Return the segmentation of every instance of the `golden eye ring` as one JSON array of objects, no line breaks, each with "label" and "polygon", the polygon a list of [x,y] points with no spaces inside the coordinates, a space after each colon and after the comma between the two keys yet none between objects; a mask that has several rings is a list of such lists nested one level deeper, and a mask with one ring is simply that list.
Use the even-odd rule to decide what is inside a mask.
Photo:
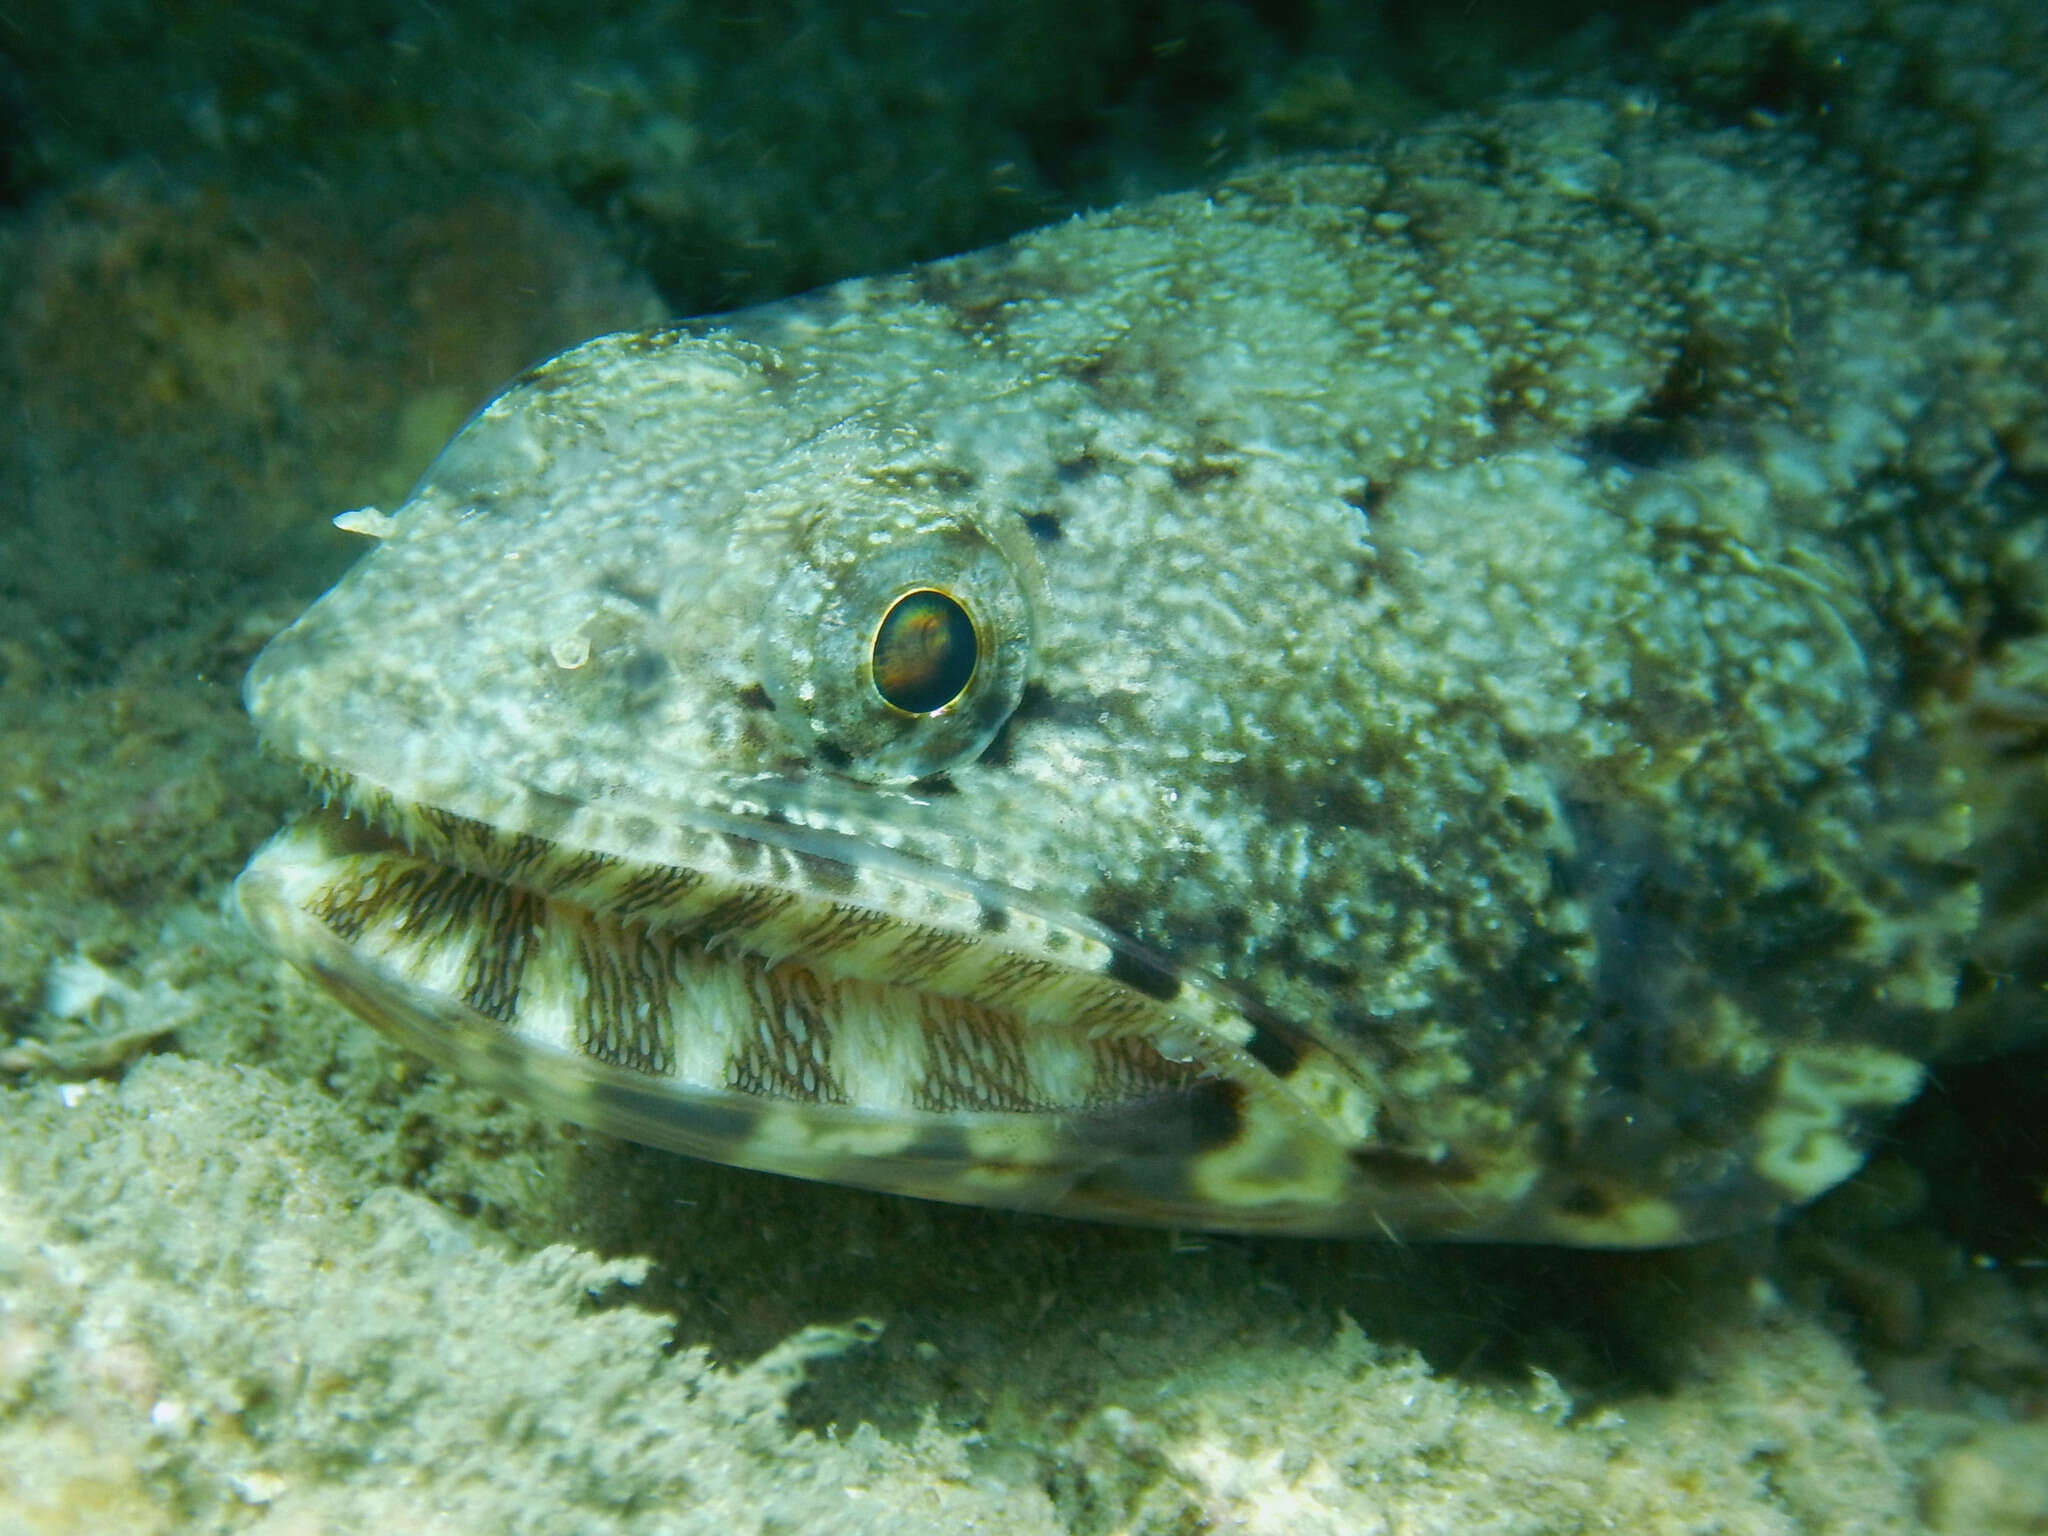
[{"label": "golden eye ring", "polygon": [[875,692],[887,706],[906,715],[927,716],[942,712],[967,693],[979,668],[982,646],[979,630],[967,608],[954,597],[938,588],[919,586],[900,593],[885,609],[869,644],[870,671]]}]

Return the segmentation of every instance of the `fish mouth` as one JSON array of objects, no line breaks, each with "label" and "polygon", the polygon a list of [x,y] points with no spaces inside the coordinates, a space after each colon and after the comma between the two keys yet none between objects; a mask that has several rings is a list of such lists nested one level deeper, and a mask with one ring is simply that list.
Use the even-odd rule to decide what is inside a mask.
[{"label": "fish mouth", "polygon": [[762,813],[654,819],[529,795],[501,794],[486,817],[412,802],[333,769],[308,770],[323,801],[260,848],[236,885],[249,924],[299,970],[394,1039],[467,1077],[592,1128],[729,1164],[959,1202],[1139,1221],[1302,1231],[1338,1226],[1349,1174],[1323,1116],[1309,1114],[1248,1047],[1257,1033],[1230,1003],[1095,925],[1042,910],[1014,894]]}]

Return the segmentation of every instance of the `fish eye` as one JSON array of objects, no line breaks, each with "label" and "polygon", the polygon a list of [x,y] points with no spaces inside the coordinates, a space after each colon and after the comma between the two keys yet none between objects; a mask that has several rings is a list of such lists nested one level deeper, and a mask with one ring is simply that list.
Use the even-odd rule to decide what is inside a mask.
[{"label": "fish eye", "polygon": [[1033,661],[1032,551],[1000,542],[967,514],[887,501],[865,518],[853,518],[844,504],[799,529],[786,572],[768,594],[754,649],[756,674],[774,708],[769,721],[793,749],[840,775],[874,783],[900,783],[959,767],[981,754],[1017,706]]},{"label": "fish eye", "polygon": [[885,610],[869,648],[874,689],[887,705],[911,715],[931,715],[949,707],[967,692],[979,665],[980,640],[974,621],[965,607],[950,594],[923,586],[900,594]]}]

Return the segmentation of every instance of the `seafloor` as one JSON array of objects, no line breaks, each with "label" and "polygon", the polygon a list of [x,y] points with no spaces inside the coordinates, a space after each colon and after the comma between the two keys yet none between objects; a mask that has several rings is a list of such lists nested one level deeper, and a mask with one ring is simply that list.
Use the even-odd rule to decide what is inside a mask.
[{"label": "seafloor", "polygon": [[[259,951],[224,899],[244,856],[296,803],[294,774],[257,756],[236,695],[245,663],[351,556],[333,512],[396,501],[450,429],[517,368],[585,335],[890,267],[1267,154],[1349,145],[1447,109],[1575,83],[1798,128],[1865,164],[1955,153],[1957,209],[1986,185],[2048,185],[2048,12],[2035,0],[1928,6],[1857,0],[1691,6],[1148,3],[778,4],[0,3],[0,1471],[0,1531],[11,1532],[1263,1532],[2038,1532],[2048,1528],[2048,1073],[2041,1056],[1945,1069],[1863,1176],[1781,1229],[1687,1251],[1637,1255],[1198,1238],[953,1209],[697,1165],[543,1121],[406,1058]],[[2048,190],[2001,210],[2018,265],[2048,269]],[[1961,148],[1916,126],[1961,120],[1977,128]]]}]

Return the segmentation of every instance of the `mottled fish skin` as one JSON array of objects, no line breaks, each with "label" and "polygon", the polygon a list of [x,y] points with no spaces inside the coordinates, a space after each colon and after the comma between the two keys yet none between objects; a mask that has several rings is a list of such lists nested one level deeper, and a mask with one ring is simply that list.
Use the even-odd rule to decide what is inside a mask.
[{"label": "mottled fish skin", "polygon": [[246,695],[265,742],[304,763],[328,802],[258,854],[239,889],[254,926],[350,1006],[428,1054],[587,1124],[724,1161],[946,1199],[1232,1229],[1657,1244],[1760,1221],[1840,1180],[1934,1056],[2041,1031],[2042,923],[1983,894],[2039,792],[2040,716],[1985,751],[1978,676],[2035,642],[2019,625],[1973,669],[1927,663],[1978,644],[1988,610],[2044,612],[2039,535],[2001,485],[1998,439],[2016,405],[1988,382],[2023,338],[1992,306],[1947,304],[1861,254],[1846,189],[1789,135],[1700,129],[1630,104],[1571,100],[1453,121],[1355,160],[1287,165],[1067,222],[979,253],[749,311],[589,342],[520,378],[450,444],[362,563],[263,652]]}]

